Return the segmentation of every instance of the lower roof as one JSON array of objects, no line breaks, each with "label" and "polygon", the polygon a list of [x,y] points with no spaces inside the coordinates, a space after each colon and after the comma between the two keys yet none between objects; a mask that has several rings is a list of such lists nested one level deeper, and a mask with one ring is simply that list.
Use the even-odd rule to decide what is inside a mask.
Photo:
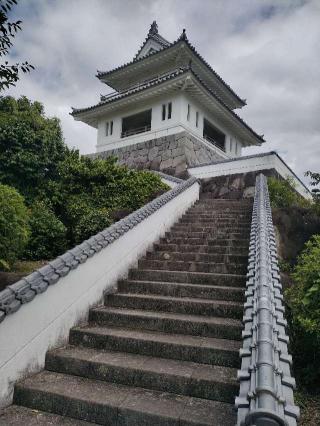
[{"label": "lower roof", "polygon": [[233,123],[246,141],[248,145],[259,145],[264,142],[263,136],[259,135],[241,118],[230,108],[226,105],[222,99],[205,84],[190,66],[188,67],[180,68],[156,78],[147,81],[142,84],[136,85],[128,89],[121,92],[115,92],[100,98],[102,99],[98,104],[88,107],[79,109],[73,108],[71,115],[76,119],[84,122],[97,128],[98,118],[109,112],[120,108],[126,105],[141,101],[141,99],[154,98],[155,95],[164,94],[169,91],[184,91],[193,97],[199,102],[214,113],[223,116],[225,122]]}]

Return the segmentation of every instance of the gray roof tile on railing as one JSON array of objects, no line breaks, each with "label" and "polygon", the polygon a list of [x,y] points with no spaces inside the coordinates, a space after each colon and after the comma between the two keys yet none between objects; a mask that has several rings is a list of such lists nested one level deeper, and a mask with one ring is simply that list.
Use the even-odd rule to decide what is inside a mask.
[{"label": "gray roof tile on railing", "polygon": [[284,317],[283,297],[278,265],[274,230],[266,177],[260,173],[256,180],[256,185],[251,227],[250,238],[248,268],[243,319],[244,329],[242,333],[243,345],[240,350],[241,368],[238,373],[238,378],[240,382],[240,391],[235,403],[238,413],[237,425],[276,426],[284,425],[295,426],[300,410],[294,405],[293,392],[295,381],[291,375],[290,368],[292,359],[288,352],[288,345],[289,339],[286,333],[287,322]]},{"label": "gray roof tile on railing", "polygon": [[185,181],[182,181],[175,187],[124,218],[75,247],[55,259],[17,282],[5,288],[0,294],[0,322],[4,320],[6,316],[15,312],[19,309],[22,304],[32,301],[36,295],[42,293],[47,290],[48,286],[56,284],[60,278],[64,277],[71,271],[75,269],[81,264],[91,257],[116,240],[153,213],[175,197],[198,181],[194,176]]}]

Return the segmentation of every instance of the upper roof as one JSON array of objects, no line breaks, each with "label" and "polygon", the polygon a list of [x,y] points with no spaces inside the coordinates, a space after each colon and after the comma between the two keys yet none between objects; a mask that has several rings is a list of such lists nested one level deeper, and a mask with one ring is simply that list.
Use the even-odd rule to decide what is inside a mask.
[{"label": "upper roof", "polygon": [[135,54],[134,60],[136,60],[146,56],[150,54],[160,50],[163,48],[169,47],[171,43],[168,41],[158,33],[158,26],[155,20],[153,23],[152,23],[146,39],[136,55]]},{"label": "upper roof", "polygon": [[116,90],[123,90],[132,85],[156,76],[160,73],[167,72],[178,65],[185,66],[192,62],[193,67],[210,88],[232,109],[239,108],[246,105],[246,101],[240,98],[231,88],[212,68],[197,51],[189,41],[184,30],[178,39],[171,44],[158,33],[158,27],[155,21],[154,21],[144,42],[132,61],[108,71],[98,71],[97,76],[100,80]]}]

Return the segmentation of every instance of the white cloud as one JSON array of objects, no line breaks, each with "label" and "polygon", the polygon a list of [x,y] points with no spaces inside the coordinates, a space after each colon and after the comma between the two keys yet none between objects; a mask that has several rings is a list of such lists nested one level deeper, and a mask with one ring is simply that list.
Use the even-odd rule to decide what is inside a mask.
[{"label": "white cloud", "polygon": [[96,103],[100,94],[109,90],[94,77],[97,69],[107,70],[131,60],[144,40],[150,24],[155,18],[158,22],[160,33],[170,40],[175,40],[181,32],[182,28],[186,28],[189,39],[212,66],[249,104],[238,113],[258,132],[264,133],[267,143],[261,148],[255,148],[248,151],[277,150],[302,178],[304,170],[319,170],[320,150],[320,95],[319,91],[320,81],[320,28],[319,24],[320,10],[320,1],[284,0],[242,0],[236,1],[212,0],[108,0],[55,0],[21,0],[14,13],[23,19],[23,31],[16,38],[14,54],[16,60],[27,60],[36,66],[36,70],[23,78],[10,93],[16,96],[23,94],[44,103],[47,115],[57,115],[61,120],[66,141],[71,146],[77,146],[83,154],[94,151],[97,131],[69,117],[70,106],[82,107]]}]

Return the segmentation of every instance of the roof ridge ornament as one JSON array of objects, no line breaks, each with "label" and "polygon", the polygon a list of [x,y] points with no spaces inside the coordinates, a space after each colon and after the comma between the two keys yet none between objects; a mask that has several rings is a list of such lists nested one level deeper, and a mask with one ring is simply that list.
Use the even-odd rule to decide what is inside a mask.
[{"label": "roof ridge ornament", "polygon": [[158,26],[155,20],[154,20],[151,25],[150,28],[148,35],[149,36],[153,35],[158,34]]},{"label": "roof ridge ornament", "polygon": [[186,33],[186,29],[183,29],[183,30],[178,40],[188,40],[187,37]]}]

